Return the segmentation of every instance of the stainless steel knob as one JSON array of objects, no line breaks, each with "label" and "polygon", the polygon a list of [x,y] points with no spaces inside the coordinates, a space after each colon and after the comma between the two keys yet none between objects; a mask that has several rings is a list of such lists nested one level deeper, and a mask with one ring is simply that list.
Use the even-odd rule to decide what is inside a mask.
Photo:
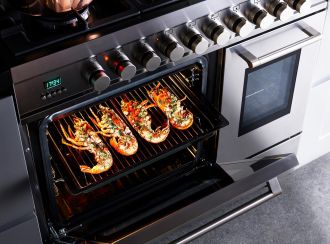
[{"label": "stainless steel knob", "polygon": [[124,80],[128,80],[132,79],[135,75],[136,73],[136,69],[135,65],[133,65],[127,56],[122,52],[118,50],[114,50],[110,53],[110,57],[108,61],[109,66],[111,67],[114,72]]},{"label": "stainless steel knob", "polygon": [[202,25],[202,29],[205,35],[219,45],[224,45],[230,40],[231,34],[226,28],[216,21],[209,18],[208,17]]},{"label": "stainless steel knob", "polygon": [[262,29],[266,29],[274,22],[274,18],[269,15],[266,10],[264,10],[255,5],[251,5],[250,7],[246,9],[245,14],[250,22],[254,23],[257,26]]},{"label": "stainless steel knob", "polygon": [[270,14],[278,18],[279,20],[284,21],[284,22],[289,20],[293,13],[292,9],[290,9],[286,3],[279,0],[273,0],[269,2],[266,2],[265,7]]},{"label": "stainless steel knob", "polygon": [[304,14],[304,13],[308,12],[308,11],[311,7],[311,1],[309,0],[285,0],[286,3],[292,8],[296,10],[300,13]]},{"label": "stainless steel knob", "polygon": [[95,57],[91,57],[83,63],[82,72],[83,77],[89,82],[93,85],[95,91],[101,92],[102,91],[109,87],[111,81],[100,64],[96,61]]},{"label": "stainless steel knob", "polygon": [[182,31],[180,34],[180,38],[184,45],[188,47],[190,49],[195,53],[198,54],[202,54],[207,51],[209,43],[208,42],[195,28],[186,26]]},{"label": "stainless steel knob", "polygon": [[178,42],[173,35],[172,35],[168,33],[163,33],[159,35],[156,40],[156,47],[166,56],[172,61],[175,62],[181,59],[184,55],[184,49]]},{"label": "stainless steel knob", "polygon": [[147,71],[153,71],[160,67],[161,62],[161,58],[157,55],[150,45],[144,42],[140,42],[136,44],[133,56],[139,63],[145,67]]},{"label": "stainless steel knob", "polygon": [[232,12],[224,18],[225,22],[225,23],[229,29],[236,33],[237,34],[242,37],[246,37],[247,36],[251,33],[254,28],[255,27],[244,18],[233,12]]}]

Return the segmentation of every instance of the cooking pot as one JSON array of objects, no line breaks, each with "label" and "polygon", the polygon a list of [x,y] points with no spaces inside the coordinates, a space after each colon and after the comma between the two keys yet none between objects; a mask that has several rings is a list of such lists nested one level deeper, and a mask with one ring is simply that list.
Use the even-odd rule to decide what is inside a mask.
[{"label": "cooking pot", "polygon": [[83,9],[87,7],[93,0],[12,0],[15,6],[25,13],[30,15],[39,16],[43,16],[54,15],[63,13],[67,13],[71,11],[78,11]]}]

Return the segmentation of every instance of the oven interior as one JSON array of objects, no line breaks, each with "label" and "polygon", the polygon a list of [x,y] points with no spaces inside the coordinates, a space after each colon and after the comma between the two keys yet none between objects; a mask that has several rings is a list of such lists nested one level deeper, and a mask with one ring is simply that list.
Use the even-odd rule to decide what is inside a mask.
[{"label": "oven interior", "polygon": [[[221,115],[191,90],[186,82],[194,72],[194,76],[201,76],[202,69],[200,65],[192,65],[188,69],[180,71],[124,92],[74,111],[66,112],[48,118],[45,122],[47,133],[47,137],[49,144],[50,154],[53,159],[53,164],[59,171],[73,194],[85,193],[100,187],[146,166],[175,152],[185,149],[188,145],[208,137],[216,132],[216,130],[224,126],[225,122]],[[102,117],[99,107],[101,105],[112,109],[128,124],[121,110],[121,101],[137,101],[141,102],[146,101],[145,107],[153,103],[148,96],[148,92],[157,86],[161,89],[166,89],[180,99],[184,99],[182,104],[194,114],[194,123],[188,130],[179,130],[172,127],[169,135],[164,142],[154,144],[142,139],[132,127],[131,129],[138,141],[139,146],[137,152],[131,156],[123,156],[115,151],[110,144],[109,138],[99,134],[105,144],[113,156],[114,165],[109,170],[98,175],[84,173],[80,171],[80,165],[87,165],[92,168],[95,164],[95,160],[91,154],[86,151],[77,150],[62,143],[62,139],[66,137],[61,130],[61,126],[69,131],[74,131],[73,118],[77,117],[87,121],[93,127],[94,131],[100,130],[95,125],[95,115],[100,118]],[[166,115],[157,107],[152,107],[147,110],[151,116],[152,126],[154,128],[162,127],[166,122]]]},{"label": "oven interior", "polygon": [[[208,73],[206,60],[202,59],[197,62],[183,65],[166,71],[157,78],[133,85],[127,90],[111,96],[105,96],[56,113],[39,122],[39,141],[42,152],[44,186],[42,187],[47,197],[43,199],[46,213],[50,224],[57,230],[65,230],[65,235],[98,241],[108,241],[115,240],[160,218],[202,198],[232,183],[232,179],[215,161],[216,155],[218,130],[228,124],[224,117],[219,113],[205,96],[207,92]],[[99,104],[112,108],[130,128],[138,140],[139,146],[137,153],[131,156],[123,156],[114,151],[109,144],[109,138],[100,136],[113,155],[114,164],[109,171],[95,175],[80,172],[79,164],[87,164],[92,167],[96,164],[89,152],[77,149],[64,145],[61,141],[64,135],[59,127],[71,127],[74,132],[72,117],[78,117],[87,121],[96,132],[98,129],[89,118],[91,109],[97,114]],[[131,126],[120,110],[120,103],[123,99],[152,102],[146,92],[156,85],[166,88],[180,99],[185,98],[181,104],[194,114],[194,123],[188,130],[178,130],[171,127],[171,131],[168,137],[163,143],[153,144],[143,140]],[[148,110],[152,120],[153,129],[165,122],[166,117],[159,108],[153,107]]]}]

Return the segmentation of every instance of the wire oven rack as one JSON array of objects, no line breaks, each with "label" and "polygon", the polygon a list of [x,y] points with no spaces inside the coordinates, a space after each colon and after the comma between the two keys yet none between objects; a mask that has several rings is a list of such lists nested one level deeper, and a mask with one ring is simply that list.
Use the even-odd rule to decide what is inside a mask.
[{"label": "wire oven rack", "polygon": [[[226,120],[211,106],[206,101],[203,97],[198,96],[188,87],[185,76],[182,72],[178,72],[138,87],[121,94],[110,97],[102,101],[69,114],[59,116],[49,123],[47,135],[50,153],[52,157],[52,161],[58,169],[72,194],[86,193],[127,175],[152,163],[186,148],[199,140],[204,139],[212,135],[219,129],[227,124]],[[87,174],[80,171],[80,165],[86,165],[93,167],[96,163],[92,154],[87,151],[79,150],[64,145],[61,141],[63,135],[60,128],[61,123],[65,128],[70,127],[74,132],[72,117],[76,116],[88,121],[95,131],[98,131],[89,118],[90,115],[89,108],[97,112],[99,104],[112,108],[130,128],[138,140],[139,146],[137,153],[131,156],[123,156],[116,152],[110,145],[109,138],[100,136],[109,149],[113,157],[113,166],[107,171],[97,175]],[[194,123],[188,130],[178,130],[172,127],[169,136],[164,142],[157,144],[153,144],[143,140],[131,126],[121,112],[120,105],[122,99],[136,100],[139,101],[148,100],[152,103],[146,92],[156,86],[159,82],[161,87],[165,87],[179,98],[188,97],[183,102],[183,106],[190,110],[194,115]],[[153,124],[156,127],[162,124],[167,118],[164,114],[158,107],[153,107],[148,110],[152,118]]]}]

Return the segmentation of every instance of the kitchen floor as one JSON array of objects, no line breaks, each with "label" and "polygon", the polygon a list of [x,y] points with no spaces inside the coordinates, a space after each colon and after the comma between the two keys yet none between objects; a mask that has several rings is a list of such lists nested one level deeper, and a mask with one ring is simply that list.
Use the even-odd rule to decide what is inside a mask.
[{"label": "kitchen floor", "polygon": [[[296,170],[279,178],[283,191],[282,195],[269,201],[245,214],[218,228],[193,241],[194,244],[207,243],[240,244],[238,243],[250,244],[263,243],[261,244],[276,243],[296,243],[303,244],[305,243],[326,244],[330,243],[330,153],[329,153],[303,167]],[[171,241],[181,234],[188,230],[187,226],[178,230],[171,235],[161,239],[160,242],[167,242]],[[199,225],[196,223],[192,223],[190,227]]]}]

